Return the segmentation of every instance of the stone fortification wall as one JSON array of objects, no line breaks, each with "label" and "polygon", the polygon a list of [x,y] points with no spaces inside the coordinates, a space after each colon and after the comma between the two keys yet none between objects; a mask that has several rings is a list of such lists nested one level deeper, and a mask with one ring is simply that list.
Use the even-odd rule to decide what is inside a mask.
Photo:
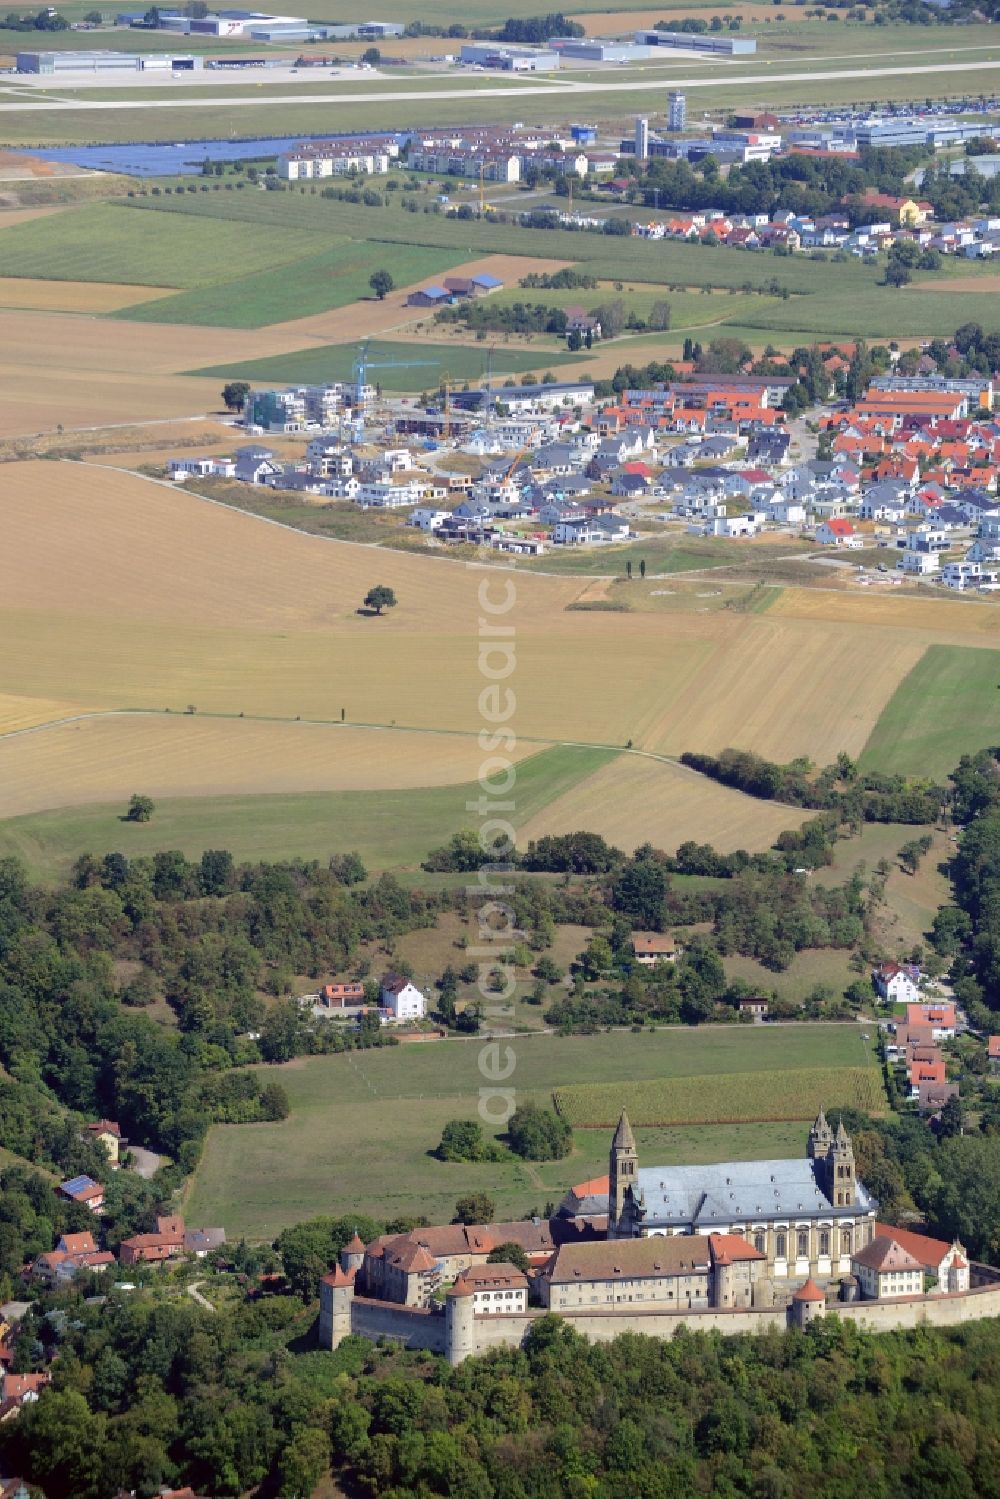
[{"label": "stone fortification wall", "polygon": [[[520,1315],[475,1315],[471,1298],[462,1298],[448,1307],[447,1314],[354,1297],[350,1307],[351,1332],[375,1340],[388,1337],[408,1346],[445,1354],[453,1364],[503,1346],[521,1346],[534,1322],[546,1312],[534,1308]],[[693,1331],[716,1331],[731,1336],[786,1329],[792,1319],[791,1307],[672,1312],[651,1310],[571,1310],[561,1316],[590,1342],[607,1342],[628,1331],[670,1340],[682,1325]],[[973,1288],[969,1292],[831,1305],[826,1311],[869,1331],[955,1326],[986,1317],[1000,1316],[1000,1271],[979,1265],[973,1267]]]},{"label": "stone fortification wall", "polygon": [[351,1305],[351,1333],[376,1341],[384,1337],[402,1343],[405,1347],[423,1349],[442,1354],[446,1352],[445,1321],[443,1314],[422,1308],[413,1308],[355,1296]]}]

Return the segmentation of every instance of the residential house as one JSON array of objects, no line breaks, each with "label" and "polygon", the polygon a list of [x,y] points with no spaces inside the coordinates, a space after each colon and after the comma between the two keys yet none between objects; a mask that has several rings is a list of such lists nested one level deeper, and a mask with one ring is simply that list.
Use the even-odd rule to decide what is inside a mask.
[{"label": "residential house", "polygon": [[930,1025],[934,1040],[953,1038],[956,1033],[956,1012],[954,1003],[908,1002],[906,1006],[906,1021],[908,1026]]},{"label": "residential house", "polygon": [[110,1164],[115,1168],[119,1163],[121,1151],[128,1143],[116,1121],[101,1119],[85,1126],[83,1133],[85,1137],[97,1141],[106,1151]]},{"label": "residential house", "polygon": [[754,1021],[762,1021],[767,1018],[769,1007],[767,1001],[761,997],[751,997],[739,1000],[738,1007],[740,1015],[748,1014]]},{"label": "residential house", "polygon": [[51,1285],[68,1282],[81,1270],[91,1270],[100,1272],[115,1263],[115,1256],[109,1251],[98,1250],[91,1232],[64,1233],[58,1240],[54,1249],[37,1257],[31,1268],[33,1277],[47,1282]]},{"label": "residential house", "polygon": [[554,543],[573,545],[594,545],[627,540],[631,535],[628,520],[619,516],[605,514],[589,519],[577,521],[560,521],[555,524],[552,538]]},{"label": "residential house", "polygon": [[404,1021],[422,1019],[426,1013],[426,999],[423,993],[409,980],[397,974],[387,974],[381,983],[381,1006],[390,1012],[395,1021]]},{"label": "residential house", "polygon": [[646,934],[637,932],[633,937],[633,948],[636,962],[642,967],[652,967],[659,963],[673,963],[678,955],[678,947],[673,937],[669,934],[657,933]]},{"label": "residential house", "polygon": [[949,1243],[912,1230],[876,1223],[876,1235],[892,1238],[919,1263],[925,1276],[932,1278],[938,1284],[930,1289],[930,1294],[948,1294],[968,1291],[970,1287],[970,1268],[966,1249],[957,1239]]},{"label": "residential house", "polygon": [[42,1390],[50,1384],[52,1377],[49,1372],[27,1373],[16,1374],[8,1372],[4,1374],[0,1390],[0,1404],[5,1405],[10,1401],[17,1407],[36,1402]]},{"label": "residential house", "polygon": [[154,1232],[134,1235],[122,1241],[119,1252],[121,1265],[129,1265],[141,1263],[156,1263],[179,1257],[185,1252],[184,1238],[185,1230],[183,1219],[175,1215],[159,1215],[156,1220],[156,1228]]},{"label": "residential house", "polygon": [[93,1213],[100,1213],[104,1205],[105,1188],[87,1175],[80,1175],[58,1185],[58,1192],[62,1197],[87,1207]]},{"label": "residential house", "polygon": [[915,964],[884,963],[872,973],[872,980],[879,998],[888,1003],[903,1003],[907,1005],[907,1020],[919,1023],[909,1015],[909,1005],[919,998],[919,990],[920,970]]},{"label": "residential house", "polygon": [[527,1310],[528,1280],[524,1273],[509,1261],[473,1265],[461,1271],[453,1284],[451,1295],[474,1295],[474,1310],[477,1315],[522,1314]]},{"label": "residential house", "polygon": [[614,475],[612,482],[611,492],[614,497],[636,500],[645,498],[651,487],[651,478],[646,474],[629,472],[624,468]]},{"label": "residential house", "polygon": [[823,521],[816,529],[815,539],[818,544],[840,546],[861,546],[863,542],[856,532],[852,523],[843,516]]},{"label": "residential house", "polygon": [[365,1003],[364,983],[357,981],[338,981],[322,985],[318,991],[316,999],[316,1006],[331,1010],[355,1007]]},{"label": "residential house", "polygon": [[987,1052],[989,1064],[991,1072],[995,1072],[1000,1071],[1000,1036],[992,1035],[988,1037],[987,1048]]},{"label": "residential house", "polygon": [[920,1261],[889,1234],[881,1234],[851,1256],[851,1270],[857,1280],[862,1297],[871,1300],[883,1300],[922,1295],[924,1287],[924,1270]]}]

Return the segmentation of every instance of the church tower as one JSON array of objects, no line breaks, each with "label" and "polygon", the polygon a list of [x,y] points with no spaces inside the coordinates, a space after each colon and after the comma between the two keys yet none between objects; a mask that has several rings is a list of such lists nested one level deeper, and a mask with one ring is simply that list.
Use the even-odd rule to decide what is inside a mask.
[{"label": "church tower", "polygon": [[814,1122],[809,1136],[808,1153],[813,1160],[825,1160],[833,1146],[834,1140],[833,1132],[826,1119],[822,1109]]},{"label": "church tower", "polygon": [[838,1126],[833,1145],[826,1159],[827,1171],[827,1194],[834,1207],[849,1207],[854,1205],[856,1197],[856,1172],[853,1146],[841,1120]]},{"label": "church tower", "polygon": [[638,1161],[634,1136],[625,1110],[623,1108],[611,1148],[609,1166],[609,1201],[608,1238],[628,1237],[630,1232],[622,1222],[627,1191],[637,1183]]}]

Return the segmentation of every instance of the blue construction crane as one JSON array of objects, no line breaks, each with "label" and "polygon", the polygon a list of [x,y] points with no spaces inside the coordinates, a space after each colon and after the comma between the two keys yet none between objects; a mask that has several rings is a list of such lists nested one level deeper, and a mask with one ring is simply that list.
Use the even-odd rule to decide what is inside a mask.
[{"label": "blue construction crane", "polygon": [[382,360],[369,360],[370,339],[365,339],[358,346],[358,352],[353,367],[353,373],[355,389],[355,404],[357,409],[364,410],[364,390],[368,383],[368,370],[373,369],[397,368],[438,365],[438,360],[404,360],[393,358]]}]

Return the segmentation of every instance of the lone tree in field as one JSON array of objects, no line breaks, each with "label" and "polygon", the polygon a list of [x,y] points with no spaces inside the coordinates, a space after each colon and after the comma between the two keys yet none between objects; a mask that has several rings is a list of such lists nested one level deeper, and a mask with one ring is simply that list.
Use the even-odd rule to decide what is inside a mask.
[{"label": "lone tree in field", "polygon": [[386,295],[393,290],[395,284],[391,273],[384,269],[378,269],[372,273],[369,279],[369,285],[380,301],[385,299]]},{"label": "lone tree in field", "polygon": [[131,798],[125,820],[144,823],[150,821],[156,806],[150,797],[139,794],[134,794]]},{"label": "lone tree in field", "polygon": [[251,388],[250,383],[243,381],[232,381],[225,385],[222,392],[222,399],[227,410],[234,411],[243,410]]},{"label": "lone tree in field", "polygon": [[369,591],[364,600],[365,607],[372,609],[380,616],[384,608],[391,608],[396,606],[397,600],[392,588],[384,585],[376,585]]}]

